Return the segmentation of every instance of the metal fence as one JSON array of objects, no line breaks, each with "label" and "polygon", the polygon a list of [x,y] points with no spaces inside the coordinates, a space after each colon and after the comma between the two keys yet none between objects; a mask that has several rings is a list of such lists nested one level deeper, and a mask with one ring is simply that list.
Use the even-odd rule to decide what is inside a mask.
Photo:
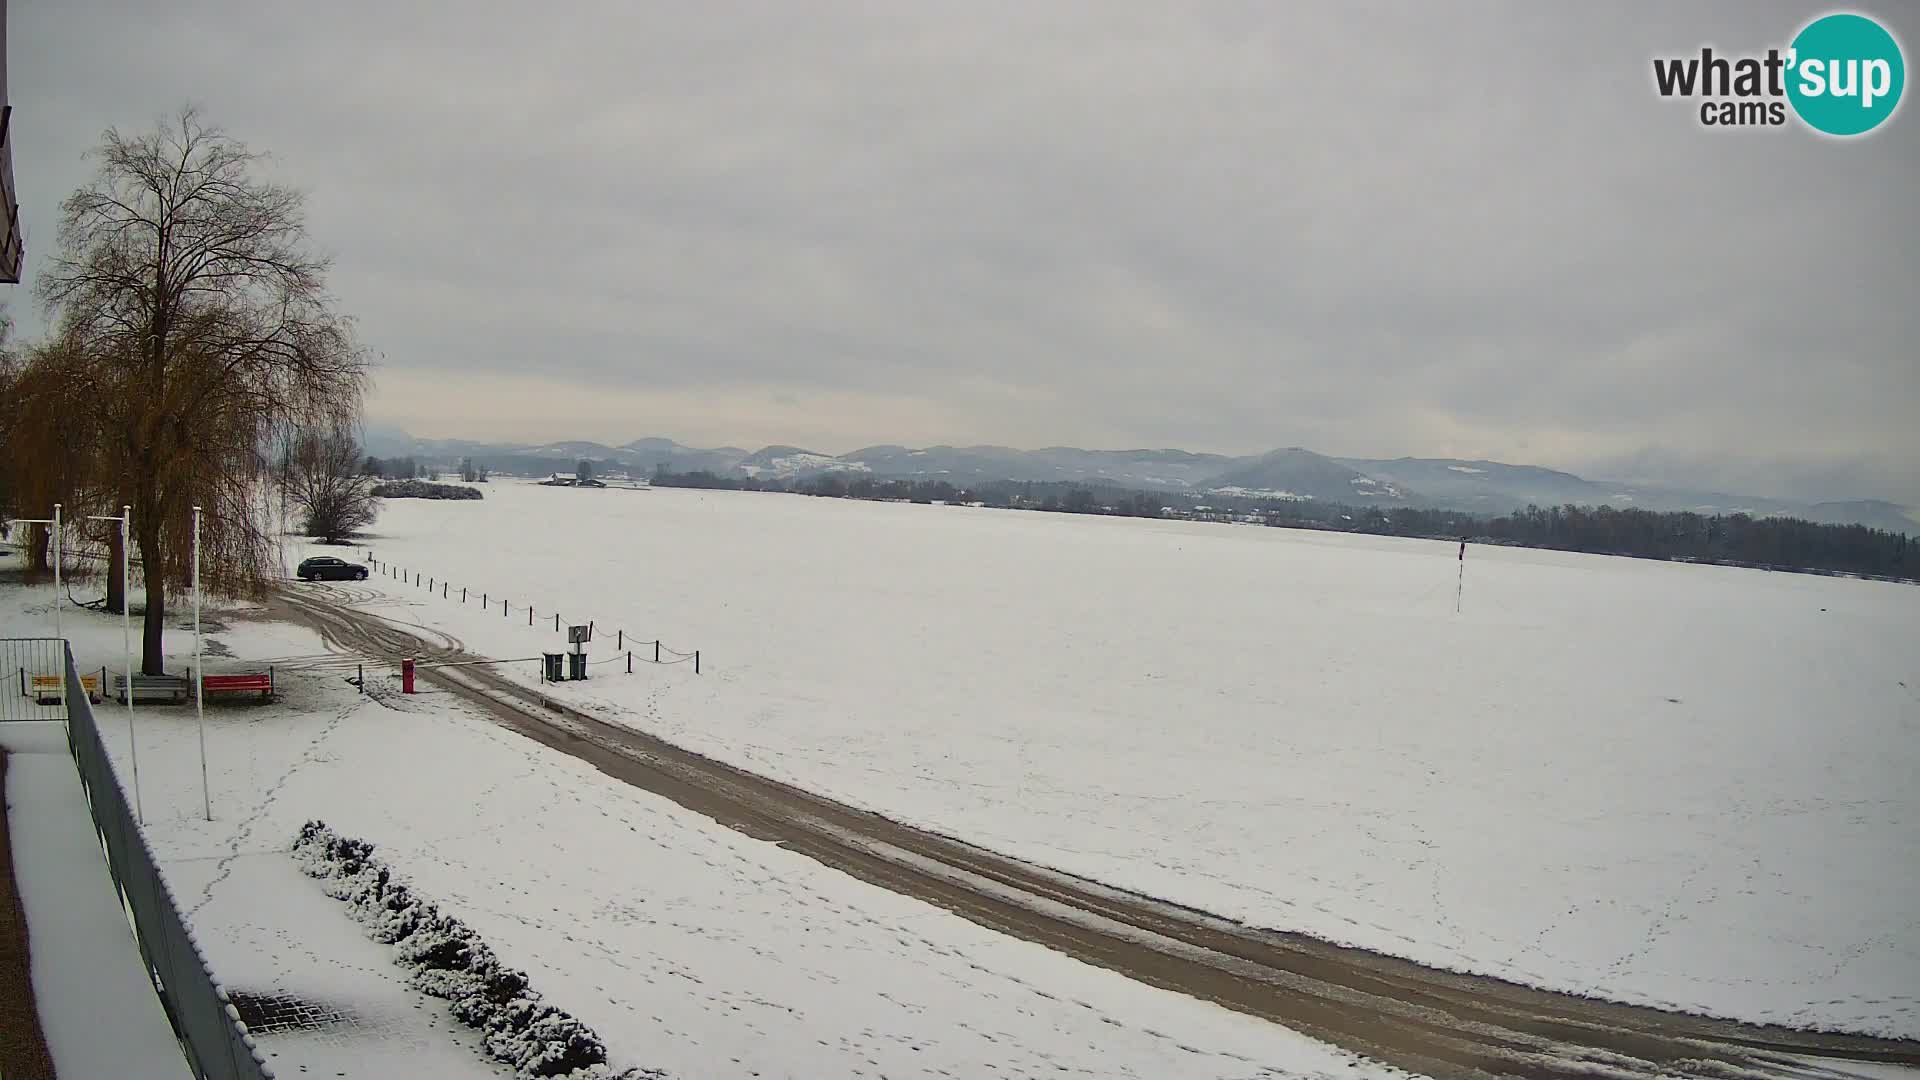
[{"label": "metal fence", "polygon": [[[65,642],[55,638],[0,638],[0,676],[5,679],[0,688],[0,722],[66,719],[63,693],[65,686]],[[97,676],[88,676],[89,681],[97,683]]]},{"label": "metal fence", "polygon": [[85,687],[63,642],[59,648],[70,707],[67,718],[69,743],[114,880],[132,917],[139,948],[192,1069],[201,1080],[270,1080],[274,1075],[223,988],[213,976],[134,819],[101,739]]}]

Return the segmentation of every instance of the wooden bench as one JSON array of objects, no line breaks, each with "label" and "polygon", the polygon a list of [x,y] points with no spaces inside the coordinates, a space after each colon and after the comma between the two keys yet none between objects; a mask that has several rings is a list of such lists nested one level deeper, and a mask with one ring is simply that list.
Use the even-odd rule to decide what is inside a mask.
[{"label": "wooden bench", "polygon": [[[36,675],[31,677],[31,695],[36,703],[42,705],[59,704],[63,699],[64,678],[56,675]],[[96,703],[100,702],[100,683],[97,674],[80,675],[80,681],[89,701]]]},{"label": "wooden bench", "polygon": [[[176,676],[135,674],[133,682],[133,701],[142,702],[182,703],[187,699],[189,684],[185,678]],[[127,701],[126,676],[114,675],[113,680],[113,693],[115,700],[123,702]]]},{"label": "wooden bench", "polygon": [[209,674],[202,677],[203,692],[208,695],[232,693],[259,693],[263,700],[271,700],[274,694],[274,681],[271,671],[264,673],[238,674]]}]

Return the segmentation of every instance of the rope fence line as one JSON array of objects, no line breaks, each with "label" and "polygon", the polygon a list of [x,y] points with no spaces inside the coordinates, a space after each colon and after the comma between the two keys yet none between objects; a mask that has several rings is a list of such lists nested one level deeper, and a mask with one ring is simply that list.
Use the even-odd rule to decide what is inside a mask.
[{"label": "rope fence line", "polygon": [[[667,646],[658,638],[646,639],[617,627],[605,632],[598,631],[595,621],[588,620],[589,638],[609,632],[614,635],[615,655],[596,661],[587,661],[589,666],[625,660],[629,674],[635,662],[666,666],[691,662],[697,675],[702,671],[702,650],[681,651]],[[390,579],[424,589],[452,601],[456,590],[461,604],[477,603],[485,610],[490,610],[494,602],[491,591],[470,586],[458,586],[439,576],[381,561],[368,548],[366,558],[372,567]],[[545,625],[535,606],[513,604],[508,597],[498,599],[503,619],[512,619],[517,612],[525,612],[529,628]],[[555,632],[561,632],[567,624],[558,611],[549,611]],[[470,663],[510,663],[514,660],[483,660]],[[652,644],[652,656],[646,655],[644,646]],[[418,668],[444,665],[419,664]],[[637,656],[632,646],[641,646]],[[527,658],[539,662],[542,657]]]},{"label": "rope fence line", "polygon": [[[405,659],[374,657],[337,656],[327,660],[307,660],[299,658],[267,658],[258,662],[268,663],[283,672],[320,673],[353,673],[356,677],[347,679],[350,684],[363,685],[367,667],[396,672],[404,672]],[[460,661],[415,662],[413,666],[416,671],[435,669],[522,663],[544,663],[545,656],[538,655],[524,657],[488,658]],[[635,657],[631,649],[597,660],[586,661],[587,666],[625,663],[629,674],[635,662],[670,666],[691,662],[696,658],[694,653],[683,654],[672,660],[653,661]],[[103,679],[123,673],[103,666],[99,671]]]},{"label": "rope fence line", "polygon": [[421,670],[454,667],[465,667],[499,663],[540,662],[543,658],[539,656],[496,659],[482,659],[466,661],[448,661],[424,663],[416,662],[414,666],[416,670]]},{"label": "rope fence line", "polygon": [[[642,638],[619,627],[600,631],[595,621],[588,620],[588,640],[610,633],[614,636],[614,655],[585,663],[590,667],[625,661],[628,675],[634,674],[634,663],[650,663],[656,667],[671,667],[680,663],[693,663],[693,675],[701,675],[701,650],[684,651],[668,646],[658,638]],[[366,562],[383,577],[432,592],[444,600],[452,600],[457,589],[460,603],[477,603],[486,611],[493,610],[493,590],[477,590],[471,586],[456,586],[449,579],[377,560],[369,547]],[[370,662],[341,656],[333,660],[299,658],[285,665],[300,672],[315,669],[359,669],[359,678],[350,679],[365,690],[365,665]],[[525,611],[527,626],[539,626],[546,622],[531,602],[523,607],[506,598],[498,598],[500,619],[514,619],[516,611]],[[508,659],[480,659],[450,663],[417,663],[415,669],[496,663],[545,663],[545,656]],[[555,632],[567,625],[559,611],[550,611]],[[375,666],[399,667],[396,662],[371,659]],[[644,648],[653,645],[651,658]]]}]

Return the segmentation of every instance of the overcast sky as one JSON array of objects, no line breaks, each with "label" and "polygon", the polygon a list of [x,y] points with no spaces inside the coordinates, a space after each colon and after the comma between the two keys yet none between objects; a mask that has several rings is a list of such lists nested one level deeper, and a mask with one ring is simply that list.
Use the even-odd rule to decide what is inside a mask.
[{"label": "overcast sky", "polygon": [[[1920,499],[1920,118],[1912,101],[1870,138],[1830,142],[1802,129],[1703,130],[1694,107],[1652,93],[1651,57],[1782,45],[1821,5],[1465,5],[1098,0],[1093,2],[710,3],[374,3],[10,0],[8,83],[29,284],[6,297],[26,336],[39,333],[30,280],[54,240],[57,203],[90,174],[82,155],[108,126],[141,129],[190,99],[307,191],[314,242],[337,259],[331,285],[379,361],[371,418],[422,435],[537,440],[664,435],[697,445],[791,443],[837,453],[871,443],[1156,446],[1243,453],[1296,444],[1337,455],[1481,457],[1772,495]],[[1920,13],[1886,3],[1856,8],[1880,16],[1915,54]]]}]

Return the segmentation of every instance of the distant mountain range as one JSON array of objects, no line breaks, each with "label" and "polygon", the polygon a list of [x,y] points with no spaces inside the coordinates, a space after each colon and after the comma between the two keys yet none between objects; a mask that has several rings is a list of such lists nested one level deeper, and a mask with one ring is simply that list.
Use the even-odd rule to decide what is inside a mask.
[{"label": "distant mountain range", "polygon": [[834,456],[793,446],[694,448],[663,438],[643,438],[618,446],[582,441],[527,445],[415,438],[401,431],[370,429],[366,434],[367,452],[381,457],[407,455],[448,466],[467,456],[496,472],[536,475],[566,470],[583,457],[607,468],[648,476],[661,467],[673,472],[709,471],[719,475],[793,480],[834,472],[867,474],[877,478],[945,480],[963,486],[993,481],[1077,482],[1156,492],[1311,500],[1343,504],[1441,508],[1498,514],[1533,505],[1610,505],[1620,508],[1793,516],[1826,523],[1856,523],[1897,532],[1920,533],[1920,523],[1898,504],[1876,499],[1817,503],[1591,480],[1554,469],[1477,460],[1421,458],[1375,459],[1334,458],[1296,447],[1241,457],[1166,449],[1102,451],[1065,447],[1025,450],[996,446],[910,448],[884,444]]}]

